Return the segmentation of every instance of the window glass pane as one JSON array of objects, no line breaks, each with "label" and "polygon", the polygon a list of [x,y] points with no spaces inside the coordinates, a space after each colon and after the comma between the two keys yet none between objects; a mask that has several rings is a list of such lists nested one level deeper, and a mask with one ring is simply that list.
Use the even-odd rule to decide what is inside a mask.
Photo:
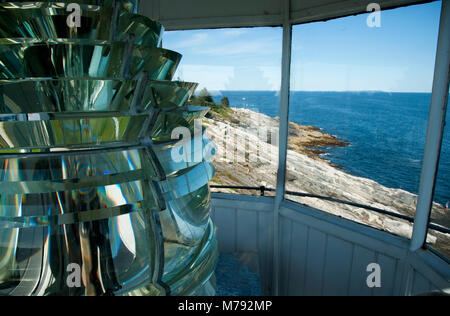
[{"label": "window glass pane", "polygon": [[[293,31],[293,54],[290,113],[291,127],[289,141],[290,148],[287,165],[287,190],[323,196],[373,207],[413,218],[415,214],[430,101],[440,13],[440,1],[428,4],[407,7],[381,12],[380,27],[373,27],[367,14],[296,26]],[[346,218],[410,238],[413,227],[409,222],[362,208],[322,199],[300,197],[288,194],[287,198]]]},{"label": "window glass pane", "polygon": [[[213,160],[216,168],[216,175],[211,184],[216,186],[275,187],[278,161],[278,133],[279,93],[281,78],[281,62],[282,28],[242,28],[238,29],[225,29],[166,32],[164,46],[177,51],[184,55],[176,76],[181,80],[199,82],[196,94],[189,104],[207,106],[212,109],[203,123],[208,129],[208,134],[217,146],[217,151]],[[260,195],[260,190],[240,190],[232,188],[214,188],[213,191],[218,192]],[[269,192],[265,195],[274,195]]]},{"label": "window glass pane", "polygon": [[[431,215],[431,223],[438,225],[448,230],[450,229],[450,128],[447,126],[450,121],[450,111],[447,110],[446,120],[447,124],[444,131],[442,147],[440,158],[440,162],[436,181],[435,190],[434,202]],[[431,247],[439,252],[448,259],[450,259],[450,234],[446,234],[442,232],[437,232],[433,230],[429,230],[428,242]]]}]

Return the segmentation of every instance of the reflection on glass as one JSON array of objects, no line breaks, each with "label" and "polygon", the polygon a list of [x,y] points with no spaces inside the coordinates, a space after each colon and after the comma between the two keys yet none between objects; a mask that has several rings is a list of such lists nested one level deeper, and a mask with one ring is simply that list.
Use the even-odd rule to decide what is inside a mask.
[{"label": "reflection on glass", "polygon": [[171,81],[147,81],[143,87],[143,93],[139,109],[132,104],[135,99],[134,92],[142,83],[137,80],[97,79],[77,79],[47,79],[21,80],[6,80],[0,81],[0,104],[2,116],[6,118],[6,114],[23,114],[47,112],[49,116],[53,113],[85,112],[94,115],[92,112],[130,113],[132,111],[148,111],[151,107],[166,108],[178,108],[185,104],[198,85],[194,83]]},{"label": "reflection on glass", "polygon": [[[119,7],[124,11],[130,12],[137,13],[139,4],[139,0],[79,0],[75,2],[83,5],[87,5],[102,6],[107,8],[111,8],[116,6],[116,2],[119,2]],[[13,3],[19,3],[23,2],[28,3],[25,5],[30,5],[30,1],[26,0],[17,0]],[[57,2],[64,3],[75,3],[69,0],[61,0]],[[53,2],[51,1],[41,1],[43,6],[46,6],[48,2]],[[12,1],[1,0],[0,3],[7,3]],[[41,4],[37,3],[38,7]],[[37,5],[34,2],[33,5]]]},{"label": "reflection on glass", "polygon": [[[142,16],[123,11],[119,14],[111,7],[101,7],[84,5],[80,7],[80,27],[67,27],[67,11],[71,11],[70,3],[36,2],[23,4],[13,3],[0,3],[0,35],[3,42],[48,42],[69,41],[73,39],[84,40],[88,43],[93,40],[98,41],[126,41],[132,37],[135,44],[155,47],[159,46],[163,30],[161,24]],[[113,28],[117,28],[114,32]]]},{"label": "reflection on glass", "polygon": [[44,44],[40,43],[9,43],[0,45],[0,79],[42,78],[46,77],[53,78],[60,77],[73,79],[86,77],[93,78],[112,78],[125,79],[132,78],[141,72],[147,73],[149,79],[160,80],[171,80],[181,58],[178,53],[153,47],[145,47],[119,42],[88,44],[73,41],[69,43]]},{"label": "reflection on glass", "polygon": [[190,141],[210,150],[194,150],[191,155],[200,158],[177,162],[171,157],[180,139],[172,139],[172,130],[182,127],[194,133],[196,129],[195,120],[204,118],[208,111],[206,107],[186,105],[197,87],[196,83],[171,81],[182,55],[158,47],[163,27],[158,23],[132,13],[137,11],[137,0],[122,0],[117,7],[114,1],[90,1],[78,1],[84,5],[80,29],[66,27],[67,3],[27,3],[22,5],[6,3],[0,5],[0,159],[0,295],[211,295],[215,293],[214,272],[218,256],[215,228],[209,216],[211,207],[208,183],[215,174],[210,160],[215,148],[203,129]]},{"label": "reflection on glass", "polygon": [[[190,99],[190,104],[206,106],[212,108],[203,123],[207,128],[207,133],[217,147],[213,161],[216,171],[212,184],[219,186],[235,186],[256,187],[256,190],[239,190],[231,188],[214,188],[215,191],[256,195],[260,195],[259,189],[261,186],[275,188],[278,166],[279,99],[282,32],[281,28],[256,28],[250,29],[235,29],[199,30],[166,32],[164,44],[183,53],[183,62],[175,76],[187,80],[194,78],[200,80],[198,92]],[[266,191],[266,195],[273,194]]]},{"label": "reflection on glass", "polygon": [[[450,130],[447,124],[444,130],[442,146],[440,157],[440,162],[436,180],[434,202],[432,206],[431,218],[431,222],[448,230],[450,229],[450,180],[449,182],[450,174]],[[446,234],[430,230],[428,234],[432,239],[428,238],[428,244],[448,259],[450,259],[450,234]],[[447,109],[446,123],[450,122],[450,113]]]},{"label": "reflection on glass", "polygon": [[[326,22],[295,26],[293,32],[293,56],[291,92],[289,150],[287,164],[287,190],[323,196],[369,206],[414,218],[421,171],[432,85],[440,9],[440,2],[408,7],[383,12],[383,23],[381,29],[367,26],[367,15],[348,17]],[[412,233],[412,223],[365,209],[316,198],[303,198],[288,194],[287,198],[354,221],[388,231],[394,234],[410,238]],[[418,21],[415,17],[419,15],[427,17]],[[429,236],[430,243],[434,237],[433,231]]]}]

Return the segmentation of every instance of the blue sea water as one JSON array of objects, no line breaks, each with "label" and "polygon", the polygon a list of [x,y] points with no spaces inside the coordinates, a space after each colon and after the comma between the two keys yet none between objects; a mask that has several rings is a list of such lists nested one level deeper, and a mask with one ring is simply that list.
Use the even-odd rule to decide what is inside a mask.
[{"label": "blue sea water", "polygon": [[[388,187],[402,189],[418,194],[431,94],[425,93],[347,92],[292,92],[290,104],[290,120],[297,123],[319,127],[324,131],[350,143],[348,147],[326,149],[328,160],[354,175],[374,180]],[[273,91],[221,91],[221,95],[215,96],[215,101],[220,101],[221,96],[228,96],[231,107],[246,108],[274,117],[279,116],[279,94]],[[450,201],[450,127],[447,127],[444,133],[443,147],[435,194],[435,201],[444,204]],[[450,122],[450,111],[447,112],[447,122]]]}]

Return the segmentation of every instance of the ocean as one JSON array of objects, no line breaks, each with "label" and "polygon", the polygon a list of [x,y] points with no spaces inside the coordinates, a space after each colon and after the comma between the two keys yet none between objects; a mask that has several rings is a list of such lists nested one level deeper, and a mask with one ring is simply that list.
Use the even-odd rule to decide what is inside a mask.
[{"label": "ocean", "polygon": [[[326,148],[326,159],[353,175],[371,179],[391,188],[399,188],[417,194],[419,187],[431,94],[427,93],[348,92],[296,92],[291,92],[290,109],[290,121],[301,124],[316,126],[344,141],[349,142],[351,146],[340,148]],[[274,117],[279,116],[279,94],[273,91],[222,91],[213,98],[218,103],[223,96],[229,97],[231,107],[246,108]],[[443,147],[435,194],[435,201],[444,205],[450,201],[450,127],[447,127],[444,133]],[[447,122],[450,122],[450,111],[447,112]]]}]

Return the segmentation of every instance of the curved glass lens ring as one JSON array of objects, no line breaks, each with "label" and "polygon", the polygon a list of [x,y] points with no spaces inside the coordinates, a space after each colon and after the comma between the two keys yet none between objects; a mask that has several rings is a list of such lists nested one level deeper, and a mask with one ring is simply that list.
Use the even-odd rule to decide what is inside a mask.
[{"label": "curved glass lens ring", "polygon": [[[149,211],[143,211],[75,224],[52,225],[47,227],[3,228],[0,231],[1,240],[0,245],[0,295],[21,296],[37,295],[41,296],[64,295],[110,295],[119,290],[125,291],[134,289],[127,287],[127,283],[136,278],[147,284],[151,282],[150,276],[155,267],[152,263],[155,261],[154,240],[148,236],[152,229],[147,220]],[[83,282],[80,287],[69,288],[66,283],[71,274],[66,269],[72,265],[82,266],[86,273]]]},{"label": "curved glass lens ring", "polygon": [[16,157],[8,157],[0,156],[0,181],[14,182],[15,181],[30,181],[38,179],[55,181],[72,180],[80,183],[80,177],[100,177],[106,175],[113,175],[131,171],[136,172],[141,171],[145,171],[145,175],[141,175],[142,179],[152,178],[156,177],[156,172],[152,168],[146,153],[144,147],[139,147],[135,149],[82,152],[53,153],[49,155],[24,155]]},{"label": "curved glass lens ring", "polygon": [[168,207],[167,212],[170,213],[171,223],[173,226],[173,231],[168,231],[166,235],[168,240],[176,241],[180,244],[186,247],[195,247],[203,239],[209,219],[210,201],[210,194],[208,186],[206,185],[180,198],[167,202]]},{"label": "curved glass lens ring", "polygon": [[[170,275],[174,275],[178,274],[185,269],[186,265],[179,265],[180,260],[187,261],[194,260],[199,250],[203,248],[202,243],[205,237],[210,219],[209,214],[211,208],[210,201],[210,192],[207,184],[209,180],[205,177],[203,180],[204,184],[197,189],[195,185],[203,181],[187,183],[187,189],[184,195],[173,199],[166,199],[167,209],[160,214],[165,244],[165,269],[166,277],[170,279]],[[202,178],[200,174],[203,168],[208,168],[207,163],[202,163],[186,173],[182,175],[167,181],[172,184],[178,181],[184,181],[189,182],[189,179],[193,179],[194,174],[198,177]]]},{"label": "curved glass lens ring", "polygon": [[207,185],[181,198],[167,202],[168,209],[161,216],[165,224],[163,229],[165,238],[167,242],[166,251],[166,262],[165,271],[170,272],[178,267],[177,261],[181,258],[189,258],[194,254],[204,237],[206,232],[209,221],[210,201],[210,193]]},{"label": "curved glass lens ring", "polygon": [[[138,279],[143,285],[151,282],[150,276],[155,269],[156,241],[152,237],[151,210],[158,210],[153,187],[149,179],[154,172],[144,148],[124,151],[113,151],[100,153],[62,154],[38,157],[2,158],[2,190],[9,186],[8,192],[3,191],[0,197],[0,273],[0,295],[107,295],[119,291],[132,291],[136,285],[133,280]],[[71,264],[82,266],[88,273],[82,287],[70,289],[65,282],[69,275],[66,267]],[[41,184],[41,190],[32,183]]]},{"label": "curved glass lens ring", "polygon": [[87,43],[93,41],[122,41],[133,40],[136,45],[159,47],[162,34],[164,29],[161,24],[146,17],[126,12],[121,12],[116,19],[114,10],[110,8],[91,6],[81,6],[79,25],[69,26],[68,21],[71,11],[68,10],[69,3],[45,3],[19,4],[5,3],[0,5],[0,36],[4,42],[11,41],[22,43],[40,42],[45,41],[52,42],[64,42],[72,39],[83,40]]},{"label": "curved glass lens ring", "polygon": [[[195,121],[200,120],[209,112],[209,108],[205,107],[195,106],[189,106],[189,107],[177,109],[177,110],[166,112],[159,116],[151,132],[151,136],[156,143],[165,142],[170,142],[177,133],[178,129],[181,132],[180,128],[184,128],[188,129],[191,133],[194,132],[195,126]],[[192,149],[196,146],[191,146]]]},{"label": "curved glass lens ring", "polygon": [[[120,8],[123,10],[134,13],[137,13],[139,4],[139,0],[77,0],[76,3],[83,5],[99,6],[113,8],[116,2],[120,2]],[[41,4],[46,6],[50,3],[75,3],[71,0],[59,0],[57,1],[44,1],[34,2],[34,4]],[[28,4],[31,1],[27,0],[15,0],[13,1],[1,0],[0,3],[22,3],[24,2]]]},{"label": "curved glass lens ring", "polygon": [[[65,113],[72,112],[76,113],[87,112],[131,112],[136,89],[138,89],[139,82],[135,80],[95,79],[37,79],[33,80],[18,80],[0,81],[0,114],[10,114],[55,113]],[[189,98],[197,85],[196,83],[183,83],[168,81],[150,81],[146,84],[141,103],[141,110],[145,111],[152,107],[169,108],[182,106]],[[153,97],[157,104],[153,104]]]},{"label": "curved glass lens ring", "polygon": [[[204,237],[196,249],[196,251],[189,256],[183,257],[189,264],[182,266],[175,267],[171,270],[167,269],[162,281],[169,285],[172,291],[172,295],[193,295],[197,289],[199,289],[210,280],[214,273],[218,260],[218,246],[216,236],[215,227],[211,220],[209,220]],[[183,253],[179,253],[178,255],[183,255]],[[168,243],[165,243],[167,248]]]},{"label": "curved glass lens ring", "polygon": [[122,116],[90,117],[84,117],[80,114],[77,118],[69,119],[70,118],[46,120],[24,121],[0,121],[0,154],[2,149],[31,149],[54,148],[54,147],[65,148],[71,147],[75,149],[82,147],[114,146],[137,143],[143,127],[148,115]]},{"label": "curved glass lens ring", "polygon": [[0,46],[0,79],[9,79],[41,78],[46,77],[56,78],[60,77],[69,78],[120,78],[124,79],[131,78],[142,72],[147,72],[149,79],[157,80],[171,80],[181,58],[178,53],[160,48],[136,46],[129,46],[125,43],[116,42],[109,44],[85,44],[81,43],[35,44],[26,45],[18,44],[9,44]]},{"label": "curved glass lens ring", "polygon": [[216,147],[208,137],[204,131],[203,134],[195,135],[187,144],[182,141],[176,142],[172,142],[169,144],[154,145],[153,149],[158,159],[161,163],[161,166],[164,171],[166,176],[171,176],[183,170],[191,168],[204,161],[210,162],[215,153]]},{"label": "curved glass lens ring", "polygon": [[[141,101],[143,107],[140,114],[132,114],[137,110],[132,108],[133,102],[133,93],[136,88],[136,82],[131,81],[124,85],[120,82],[96,81],[57,80],[53,81],[22,81],[18,83],[0,84],[0,92],[4,92],[0,100],[0,113],[17,112],[21,114],[0,114],[0,145],[0,149],[37,149],[57,147],[63,148],[74,147],[72,148],[120,145],[137,143],[141,136],[156,128],[144,123],[152,118],[152,114],[146,112],[151,107],[180,106],[188,98],[190,91],[175,86],[176,83],[166,82],[151,82],[146,85],[146,91]],[[199,117],[188,111],[180,109],[179,111],[159,113],[155,122],[166,122],[166,127],[173,128],[180,126],[190,126],[190,122],[185,120],[185,118]],[[40,92],[36,94],[21,93],[31,86]],[[77,97],[84,90],[76,89],[80,86],[85,87],[93,87],[87,93]],[[203,115],[207,112],[204,107],[195,112]],[[62,109],[72,104],[80,108]],[[71,95],[66,92],[66,87],[71,91],[79,91]],[[65,102],[64,96],[70,96],[71,101]],[[95,111],[104,109],[112,110],[111,112]],[[36,113],[24,113],[25,109]],[[202,157],[202,153],[197,153],[195,157]],[[116,82],[118,90],[112,89]],[[96,94],[95,99],[91,98],[95,90]],[[112,103],[117,107],[108,106]],[[62,110],[72,110],[67,112]]]},{"label": "curved glass lens ring", "polygon": [[[198,227],[204,227],[208,223],[209,219],[209,212],[211,208],[211,197],[208,184],[199,189],[181,198],[168,202],[168,203],[172,210],[176,210],[180,217],[184,219],[188,224]],[[191,238],[197,239],[200,237],[192,233]]]},{"label": "curved glass lens ring", "polygon": [[180,172],[170,176],[164,181],[160,183],[163,195],[166,201],[174,200],[189,194],[205,185],[213,178],[215,173],[213,163],[204,161],[200,163],[189,169],[185,169]]},{"label": "curved glass lens ring", "polygon": [[[2,169],[0,173],[0,190],[2,191],[0,209],[1,222],[5,223],[10,218],[16,218],[20,216],[30,216],[35,217],[60,215],[68,213],[83,212],[100,209],[117,207],[125,205],[144,205],[153,209],[158,208],[155,195],[149,194],[150,188],[147,182],[156,179],[158,175],[144,148],[129,150],[114,150],[103,152],[88,152],[45,155],[33,155],[26,157],[0,158],[0,165]],[[63,203],[61,199],[69,198],[71,203]],[[89,204],[81,206],[84,202]],[[92,203],[93,199],[98,202]]]}]

